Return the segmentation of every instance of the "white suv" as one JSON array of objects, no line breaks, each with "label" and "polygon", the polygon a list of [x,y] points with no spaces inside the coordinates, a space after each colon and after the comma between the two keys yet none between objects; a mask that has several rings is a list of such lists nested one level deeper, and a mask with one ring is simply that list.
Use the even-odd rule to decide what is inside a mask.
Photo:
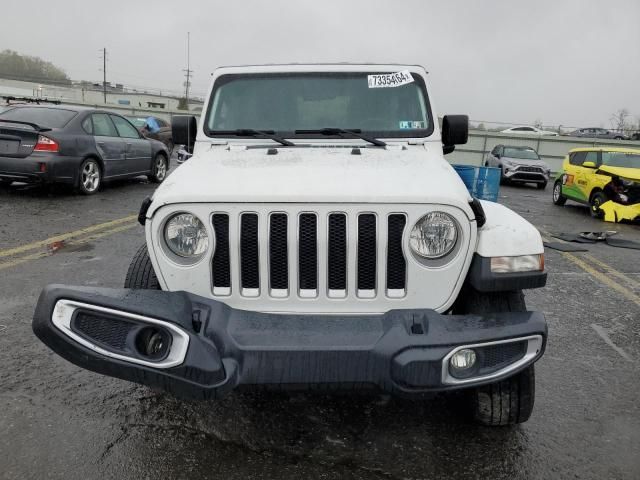
[{"label": "white suv", "polygon": [[539,232],[523,218],[499,204],[473,199],[443,155],[467,140],[467,116],[444,116],[440,127],[432,104],[426,71],[418,66],[337,64],[227,67],[216,70],[199,125],[193,117],[173,117],[173,139],[194,153],[143,203],[139,217],[146,229],[146,243],[132,260],[123,290],[51,286],[42,293],[34,320],[34,332],[51,348],[74,363],[97,372],[153,386],[187,398],[217,398],[239,385],[292,390],[377,389],[417,399],[435,391],[469,389],[470,407],[479,422],[493,426],[527,421],[534,402],[534,364],[543,354],[548,330],[542,313],[526,311],[522,290],[544,286],[543,247]]}]

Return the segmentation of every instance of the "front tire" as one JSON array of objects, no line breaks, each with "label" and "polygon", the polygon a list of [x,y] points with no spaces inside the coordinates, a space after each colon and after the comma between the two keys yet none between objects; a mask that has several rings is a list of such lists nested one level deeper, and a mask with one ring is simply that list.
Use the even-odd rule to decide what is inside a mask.
[{"label": "front tire", "polygon": [[553,198],[553,202],[555,205],[562,206],[566,203],[567,198],[562,194],[562,184],[559,180],[554,183],[552,198]]},{"label": "front tire", "polygon": [[102,180],[102,171],[97,159],[89,158],[83,161],[80,167],[79,173],[78,190],[81,194],[88,195],[93,195],[99,190]]},{"label": "front tire", "polygon": [[[535,395],[535,383],[534,368],[532,364],[524,370],[510,377],[491,384],[480,386],[469,390],[467,406],[473,418],[477,423],[487,426],[495,426],[510,425],[524,422],[528,420],[533,410]],[[452,314],[485,314],[499,312],[526,312],[526,304],[521,290],[505,292],[480,292],[467,285],[461,292],[452,309]]]},{"label": "front tire", "polygon": [[597,192],[592,195],[590,202],[590,213],[593,218],[597,218],[599,219],[604,217],[604,212],[599,207],[608,200],[606,196],[603,192]]},{"label": "front tire", "polygon": [[156,155],[153,163],[152,172],[148,177],[151,182],[156,183],[161,183],[166,178],[168,169],[168,162],[167,158],[164,154],[160,153]]},{"label": "front tire", "polygon": [[138,249],[129,266],[125,279],[124,288],[138,289],[161,290],[161,288],[149,256],[146,244]]}]

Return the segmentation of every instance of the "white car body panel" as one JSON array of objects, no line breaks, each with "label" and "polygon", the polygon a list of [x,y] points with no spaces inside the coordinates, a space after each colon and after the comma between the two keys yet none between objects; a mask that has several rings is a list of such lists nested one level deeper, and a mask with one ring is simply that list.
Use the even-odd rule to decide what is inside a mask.
[{"label": "white car body panel", "polygon": [[483,257],[513,256],[544,253],[544,248],[539,231],[531,224],[519,215],[501,204],[487,201],[481,201],[486,217],[486,222],[479,232],[478,241],[476,252]]},{"label": "white car body panel", "polygon": [[[269,139],[245,138],[210,138],[204,132],[203,125],[209,100],[208,96],[198,129],[193,157],[174,171],[156,191],[147,213],[146,234],[149,255],[162,288],[166,290],[184,290],[221,301],[235,308],[264,312],[345,314],[380,313],[399,308],[430,308],[444,313],[453,304],[466,277],[474,252],[484,256],[524,255],[543,252],[540,235],[528,222],[504,207],[490,202],[482,202],[487,218],[487,224],[478,231],[470,204],[471,198],[462,181],[443,156],[440,132],[437,121],[431,136],[424,138],[385,138],[387,148],[374,147],[359,139],[290,139],[301,146],[283,147]],[[409,234],[416,221],[428,211],[447,211],[459,225],[457,248],[444,261],[428,264],[414,256],[409,246]],[[172,214],[186,211],[196,214],[206,227],[210,240],[209,250],[196,264],[188,266],[171,257],[163,240],[164,224]],[[326,234],[328,214],[342,211],[347,217],[347,290],[341,298],[335,298],[327,289],[327,247]],[[318,250],[318,289],[312,294],[297,289],[297,217],[302,212],[313,212],[317,214]],[[357,214],[375,212],[378,227],[376,244],[378,264],[376,289],[359,294],[356,289]],[[289,219],[288,241],[289,289],[283,293],[271,291],[268,284],[268,223],[271,212],[285,212]],[[422,67],[399,65],[274,65],[220,68],[213,75],[212,86],[220,75],[274,72],[393,72],[407,70],[422,76],[428,89],[426,73]],[[258,214],[259,266],[260,289],[241,290],[239,275],[239,216],[242,212]],[[402,292],[385,290],[387,234],[385,228],[387,215],[403,213],[407,219],[402,240],[402,248],[406,263],[406,289]],[[229,232],[231,284],[227,291],[214,290],[212,279],[212,261],[215,246],[212,219],[214,213],[229,214]],[[350,153],[353,146],[360,146],[360,156]],[[277,153],[268,155],[266,146],[276,147]],[[438,118],[430,98],[432,118]]]},{"label": "white car body panel", "polygon": [[[268,204],[239,203],[227,204],[194,203],[171,205],[160,208],[146,224],[147,245],[153,265],[163,290],[184,290],[206,297],[217,299],[235,308],[264,312],[329,313],[335,314],[382,313],[395,308],[431,308],[441,312],[446,311],[454,301],[465,279],[477,240],[477,229],[462,210],[448,205],[398,204],[310,204],[306,203]],[[315,212],[318,216],[318,232],[326,232],[328,213],[345,212],[348,218],[347,293],[342,298],[331,298],[327,289],[327,248],[326,235],[319,235],[318,250],[318,291],[311,299],[297,289],[297,228],[288,228],[289,291],[285,296],[269,291],[267,242],[268,234],[268,216],[270,212],[285,212],[292,220],[301,212]],[[215,246],[210,242],[209,250],[199,262],[191,266],[180,265],[169,256],[162,237],[165,223],[172,214],[186,210],[197,215],[206,226],[210,239],[215,238],[210,216],[214,213],[227,213],[230,219],[229,232],[231,275],[231,291],[215,294],[212,284],[211,264]],[[431,210],[445,211],[453,216],[460,226],[459,246],[444,265],[425,265],[412,255],[408,243],[411,228],[419,218]],[[356,214],[374,212],[378,218],[377,253],[377,291],[364,294],[356,292]],[[256,297],[254,291],[242,295],[239,278],[239,213],[258,213],[259,219],[260,256],[260,289]],[[393,213],[406,213],[407,221],[402,243],[407,265],[407,289],[401,297],[395,292],[385,291],[386,230],[380,227],[382,219]]]}]

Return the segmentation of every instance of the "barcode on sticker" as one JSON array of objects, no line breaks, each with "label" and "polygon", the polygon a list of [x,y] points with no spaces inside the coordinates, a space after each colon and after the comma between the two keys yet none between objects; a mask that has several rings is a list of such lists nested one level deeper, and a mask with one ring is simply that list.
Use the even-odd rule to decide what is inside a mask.
[{"label": "barcode on sticker", "polygon": [[414,82],[412,75],[407,69],[396,73],[384,74],[368,75],[368,88],[383,88],[396,87]]}]

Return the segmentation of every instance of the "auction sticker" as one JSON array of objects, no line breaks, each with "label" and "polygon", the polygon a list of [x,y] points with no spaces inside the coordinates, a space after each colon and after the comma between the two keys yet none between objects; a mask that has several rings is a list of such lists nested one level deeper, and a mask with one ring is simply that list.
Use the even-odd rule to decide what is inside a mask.
[{"label": "auction sticker", "polygon": [[414,80],[411,74],[407,69],[396,73],[384,74],[368,75],[368,88],[386,88],[402,86],[413,82]]}]

